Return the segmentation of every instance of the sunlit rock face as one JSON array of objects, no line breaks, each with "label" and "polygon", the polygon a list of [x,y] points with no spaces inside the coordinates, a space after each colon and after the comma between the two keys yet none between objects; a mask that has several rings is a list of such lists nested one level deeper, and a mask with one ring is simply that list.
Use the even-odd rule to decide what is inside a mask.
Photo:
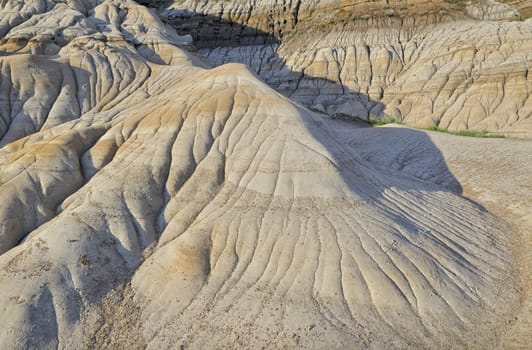
[{"label": "sunlit rock face", "polygon": [[[520,304],[519,283],[511,242],[514,236],[510,227],[478,204],[461,196],[462,186],[448,167],[441,152],[424,132],[404,128],[405,138],[418,140],[413,149],[420,162],[405,154],[387,167],[360,150],[360,145],[340,142],[334,121],[308,110],[267,86],[244,64],[228,64],[213,68],[182,47],[190,45],[190,37],[179,36],[150,9],[128,0],[55,1],[5,1],[0,4],[1,55],[0,60],[0,300],[0,348],[252,348],[484,348],[503,342],[506,328]],[[397,85],[397,93],[409,93]]]},{"label": "sunlit rock face", "polygon": [[332,114],[340,112],[365,118],[389,116],[416,127],[436,126],[454,131],[464,130],[493,131],[517,137],[530,137],[532,128],[532,106],[529,94],[532,84],[529,74],[532,62],[528,53],[532,51],[532,22],[522,20],[531,15],[528,1],[515,1],[505,4],[491,0],[466,2],[452,1],[326,1],[200,1],[189,0],[169,2],[145,1],[156,8],[159,15],[183,33],[191,33],[201,55],[216,65],[232,62],[245,63],[272,87],[300,103]]}]

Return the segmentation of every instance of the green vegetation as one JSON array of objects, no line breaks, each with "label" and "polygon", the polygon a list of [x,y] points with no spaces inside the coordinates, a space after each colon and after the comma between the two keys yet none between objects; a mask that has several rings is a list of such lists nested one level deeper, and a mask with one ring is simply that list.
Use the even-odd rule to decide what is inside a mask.
[{"label": "green vegetation", "polygon": [[487,131],[462,130],[454,132],[452,132],[446,129],[438,127],[439,126],[431,126],[423,129],[425,129],[426,130],[447,133],[458,136],[474,137],[487,138],[505,138],[505,136],[500,134],[494,134]]},{"label": "green vegetation", "polygon": [[[359,122],[374,126],[379,126],[389,124],[403,124],[401,121],[396,119],[389,115],[384,115],[380,117],[373,115],[366,119],[357,115],[352,115],[339,112],[331,115],[331,119],[338,119]],[[450,134],[458,136],[488,138],[505,138],[505,136],[500,134],[491,133],[487,131],[463,130],[453,132],[443,128],[434,125],[429,127],[423,128],[425,130],[438,132]],[[313,108],[308,109],[321,114],[328,115],[328,112]]]},{"label": "green vegetation", "polygon": [[380,118],[377,117],[373,115],[370,115],[369,119],[366,121],[370,124],[376,126],[384,125],[389,124],[402,124],[402,122],[388,115],[385,115]]},{"label": "green vegetation", "polygon": [[449,133],[449,131],[447,129],[441,128],[437,126],[433,125],[435,126],[431,126],[423,129],[430,131],[434,131],[438,132]]},{"label": "green vegetation", "polygon": [[371,116],[367,119],[356,115],[352,115],[344,113],[336,113],[330,117],[334,119],[338,119],[354,121],[365,123],[370,125],[377,126],[393,123],[398,124],[402,124],[401,121],[395,119],[388,115],[385,115],[380,118],[374,115],[369,115]]},{"label": "green vegetation", "polygon": [[[366,119],[357,115],[352,115],[340,112],[331,115],[331,118],[364,123],[373,126],[379,126],[389,124],[403,124],[402,121],[396,119],[391,116],[386,114],[381,117],[370,115],[368,119]],[[450,134],[458,136],[488,138],[505,138],[505,136],[500,134],[491,133],[487,131],[463,130],[453,132],[443,128],[434,125],[429,127],[423,128],[423,130],[432,131]],[[308,108],[311,110],[321,114],[328,115],[328,113],[322,110],[314,108]]]},{"label": "green vegetation", "polygon": [[505,136],[500,134],[493,134],[486,131],[462,130],[464,131],[458,131],[453,133],[454,135],[463,136],[473,137],[490,138],[505,138]]}]

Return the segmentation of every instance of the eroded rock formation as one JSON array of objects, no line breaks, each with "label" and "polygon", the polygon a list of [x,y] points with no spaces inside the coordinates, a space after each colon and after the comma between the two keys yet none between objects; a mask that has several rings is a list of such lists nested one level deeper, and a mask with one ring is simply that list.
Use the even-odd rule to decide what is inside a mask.
[{"label": "eroded rock formation", "polygon": [[419,127],[437,126],[451,130],[486,130],[521,137],[530,137],[532,105],[529,95],[532,83],[528,72],[532,64],[529,54],[532,50],[532,23],[518,20],[530,15],[527,2],[514,2],[509,5],[494,1],[452,2],[442,1],[426,2],[388,1],[384,2],[350,1],[238,1],[227,2],[187,0],[159,6],[159,14],[181,32],[193,34],[200,54],[216,65],[232,62],[244,62],[272,87],[297,101],[330,114],[339,112],[366,118],[372,115],[380,117],[386,114],[407,124]]},{"label": "eroded rock formation", "polygon": [[[373,348],[483,348],[504,343],[508,328],[526,296],[520,289],[520,262],[512,251],[513,229],[481,206],[460,196],[461,186],[424,132],[408,130],[424,141],[418,149],[435,162],[430,171],[406,157],[392,167],[382,167],[352,142],[339,142],[331,128],[331,120],[298,105],[264,84],[244,65],[230,64],[212,68],[183,48],[190,40],[178,36],[148,9],[129,0],[69,1],[32,0],[0,2],[1,45],[0,252],[0,348],[212,348],[216,347]],[[509,140],[508,147],[529,147],[530,143]],[[517,330],[518,342],[526,338]]]}]

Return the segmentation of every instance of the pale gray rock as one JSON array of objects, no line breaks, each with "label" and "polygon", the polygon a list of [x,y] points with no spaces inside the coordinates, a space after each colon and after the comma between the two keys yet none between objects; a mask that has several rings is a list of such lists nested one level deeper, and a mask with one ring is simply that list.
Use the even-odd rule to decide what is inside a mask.
[{"label": "pale gray rock", "polygon": [[515,137],[531,137],[531,107],[529,95],[532,85],[528,72],[532,64],[529,54],[532,50],[532,27],[529,21],[522,22],[518,8],[528,14],[524,1],[505,4],[491,0],[453,4],[444,1],[420,2],[414,8],[400,2],[391,4],[378,2],[372,5],[359,1],[256,1],[252,2],[180,1],[161,8],[158,12],[183,33],[191,33],[201,55],[214,65],[237,62],[246,64],[276,90],[307,106],[322,105],[330,115],[340,112],[365,118],[389,116],[416,127],[436,126],[454,131],[465,130],[491,131]]},{"label": "pale gray rock", "polygon": [[[363,147],[341,138],[354,131],[324,115],[311,112],[263,83],[247,66],[232,63],[213,68],[179,45],[188,44],[145,7],[128,0],[80,1],[63,2],[34,0],[2,2],[7,18],[0,20],[9,37],[2,41],[1,74],[0,225],[0,348],[238,348],[483,348],[525,342],[529,295],[519,288],[527,285],[528,260],[514,251],[514,244],[529,245],[525,216],[528,200],[516,203],[511,215],[495,211],[502,219],[460,193],[464,176],[456,178],[445,160],[462,154],[462,147],[482,147],[448,134],[432,143],[426,133],[412,129],[412,152],[403,153],[396,164],[391,156],[375,160],[375,152],[401,152],[391,132]],[[509,181],[510,193],[530,190],[529,167],[505,166],[497,171]],[[504,151],[489,158],[494,165],[514,148],[528,165],[530,141],[508,140]],[[480,189],[508,204],[510,197],[481,176]],[[331,77],[343,71],[329,64],[331,51],[322,50],[317,72],[325,65]],[[56,48],[41,34],[57,25],[67,34],[71,22],[76,36],[53,32]],[[371,65],[371,49],[359,64]],[[17,8],[27,17],[11,17]],[[368,95],[379,93],[368,86]]]}]

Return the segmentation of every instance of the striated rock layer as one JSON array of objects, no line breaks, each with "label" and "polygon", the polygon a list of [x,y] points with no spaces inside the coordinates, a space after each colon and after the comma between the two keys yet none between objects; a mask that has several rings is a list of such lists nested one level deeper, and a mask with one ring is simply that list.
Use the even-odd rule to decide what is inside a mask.
[{"label": "striated rock layer", "polygon": [[[211,69],[180,46],[189,44],[188,38],[179,37],[146,8],[127,0],[81,1],[32,1],[0,2],[2,41],[1,73],[0,224],[0,348],[232,348],[236,347],[301,348],[483,348],[501,345],[523,301],[519,260],[513,252],[514,237],[511,227],[475,203],[460,196],[461,185],[450,172],[438,149],[419,130],[420,149],[437,163],[428,173],[424,162],[413,164],[407,156],[385,169],[351,143],[336,142],[330,120],[301,107],[264,84],[244,65],[230,64]],[[520,328],[515,328],[516,340],[525,341]],[[529,147],[528,143],[509,142],[510,147]]]},{"label": "striated rock layer", "polygon": [[[372,115],[379,117],[387,115],[417,127],[437,126],[451,130],[485,130],[520,137],[530,137],[532,128],[532,101],[529,94],[532,84],[529,70],[532,66],[532,22],[518,20],[529,15],[527,1],[514,1],[509,5],[490,0],[465,3],[440,1],[428,2],[387,1],[383,2],[317,0],[313,1],[234,1],[228,2],[187,0],[159,6],[159,14],[181,32],[192,34],[200,54],[216,65],[232,62],[245,63],[272,87],[297,101],[330,114],[339,112],[366,118]],[[146,1],[155,7],[158,2]]]}]

